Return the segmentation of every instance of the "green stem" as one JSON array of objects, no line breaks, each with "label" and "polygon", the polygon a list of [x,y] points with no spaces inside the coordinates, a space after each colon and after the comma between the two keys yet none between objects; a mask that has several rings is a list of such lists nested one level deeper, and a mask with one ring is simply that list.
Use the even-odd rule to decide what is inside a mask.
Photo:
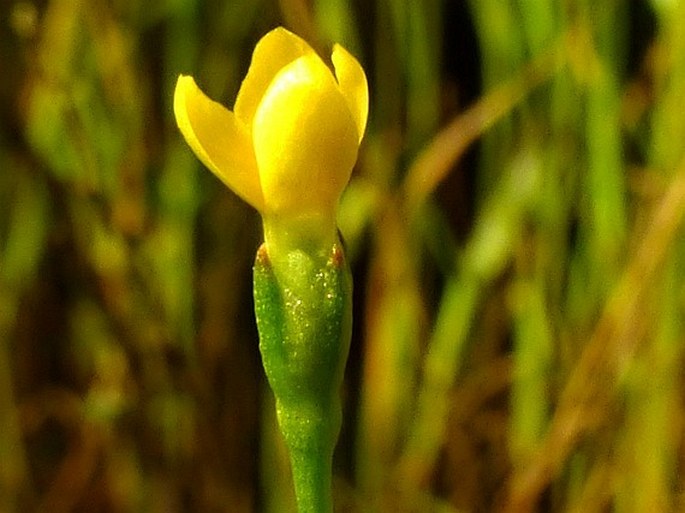
[{"label": "green stem", "polygon": [[293,471],[293,480],[299,513],[332,513],[333,509],[331,480],[332,482],[332,452],[311,447],[303,449],[290,447],[290,458]]},{"label": "green stem", "polygon": [[332,477],[332,456],[341,425],[341,407],[339,392],[349,347],[351,328],[351,277],[340,244],[335,242],[329,251],[289,249],[272,262],[264,244],[258,252],[254,268],[254,289],[255,307],[263,365],[270,385],[275,395],[278,423],[290,453],[293,477],[299,513],[332,513],[331,481]]}]

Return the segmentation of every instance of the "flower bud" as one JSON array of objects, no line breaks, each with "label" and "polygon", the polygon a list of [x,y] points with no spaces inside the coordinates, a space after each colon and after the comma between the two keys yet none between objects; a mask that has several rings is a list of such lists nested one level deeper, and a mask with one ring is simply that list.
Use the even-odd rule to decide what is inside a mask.
[{"label": "flower bud", "polygon": [[317,245],[327,251],[335,238],[335,217],[339,198],[350,177],[365,128],[368,109],[368,89],[363,70],[355,58],[339,45],[335,46],[331,57],[335,75],[305,41],[283,28],[277,28],[264,36],[256,46],[249,69],[238,94],[233,112],[205,96],[191,77],[180,76],[175,90],[174,109],[178,125],[187,142],[202,162],[233,191],[257,209],[264,219],[266,244],[270,254],[281,251],[280,246]]}]

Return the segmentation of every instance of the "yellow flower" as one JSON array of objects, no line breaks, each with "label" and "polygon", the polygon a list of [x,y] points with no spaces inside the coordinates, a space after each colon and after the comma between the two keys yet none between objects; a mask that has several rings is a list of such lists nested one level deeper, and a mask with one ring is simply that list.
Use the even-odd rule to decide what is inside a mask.
[{"label": "yellow flower", "polygon": [[267,246],[286,232],[287,237],[323,238],[327,240],[335,236],[335,214],[339,198],[350,177],[365,128],[368,108],[368,92],[365,74],[356,59],[341,46],[335,44],[331,57],[335,75],[305,41],[280,26],[266,34],[256,45],[248,72],[242,84],[232,111],[209,99],[197,86],[191,76],[180,76],[175,89],[174,110],[178,125],[187,142],[201,161],[232,190],[259,211],[264,220]]}]

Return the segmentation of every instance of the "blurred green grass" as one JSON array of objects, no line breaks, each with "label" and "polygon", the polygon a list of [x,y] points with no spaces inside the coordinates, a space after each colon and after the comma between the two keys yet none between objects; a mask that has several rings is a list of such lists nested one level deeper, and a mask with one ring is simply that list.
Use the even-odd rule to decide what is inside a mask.
[{"label": "blurred green grass", "polygon": [[614,512],[679,511],[683,509],[683,357],[685,156],[685,1],[444,0],[356,2],[337,0],[154,0],[15,0],[0,7],[0,511],[205,512],[293,512],[287,462],[274,423],[272,403],[259,363],[251,299],[251,263],[261,235],[258,217],[197,163],[176,129],[171,110],[172,89],[178,73],[191,73],[211,96],[231,105],[255,43],[269,28],[285,23],[324,52],[334,40],[352,49],[365,66],[371,87],[370,125],[339,218],[355,273],[355,331],[345,385],[345,422],[336,457],[335,495],[338,512]]}]

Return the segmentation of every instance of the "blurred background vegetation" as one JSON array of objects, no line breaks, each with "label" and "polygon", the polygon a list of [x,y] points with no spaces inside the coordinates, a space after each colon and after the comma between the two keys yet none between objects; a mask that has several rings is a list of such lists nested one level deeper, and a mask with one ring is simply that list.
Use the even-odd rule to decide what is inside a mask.
[{"label": "blurred background vegetation", "polygon": [[683,334],[685,244],[681,223],[685,208],[685,1],[681,0],[148,0],[1,0],[0,5],[0,512],[294,512],[287,463],[274,423],[272,402],[260,365],[251,301],[251,263],[260,241],[259,217],[198,164],[176,129],[170,104],[177,74],[190,72],[210,95],[231,106],[256,40],[281,23],[327,52],[332,41],[342,42],[365,64],[371,88],[370,124],[352,181],[341,205],[340,221],[355,274],[355,331],[344,391],[345,419],[335,465],[335,499],[339,512],[685,512]]}]

